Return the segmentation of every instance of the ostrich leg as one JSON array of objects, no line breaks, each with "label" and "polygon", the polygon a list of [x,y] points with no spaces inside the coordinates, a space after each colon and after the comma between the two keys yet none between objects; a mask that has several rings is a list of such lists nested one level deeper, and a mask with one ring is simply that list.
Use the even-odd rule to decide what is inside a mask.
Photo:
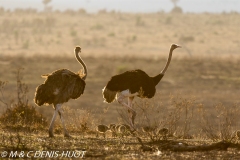
[{"label": "ostrich leg", "polygon": [[[130,90],[126,90],[118,93],[116,98],[119,103],[128,108],[128,111],[132,112],[131,113],[131,115],[129,117],[131,126],[134,130],[134,121],[136,114],[137,113],[133,110],[131,104],[132,106],[132,101],[134,97],[135,96],[139,94],[137,93],[132,94],[128,91]],[[128,103],[127,105],[124,101],[125,98],[128,98]]]},{"label": "ostrich leg", "polygon": [[132,109],[128,111],[131,111],[131,113],[129,112],[130,115],[129,116],[130,121],[133,126],[134,126],[134,122],[136,115],[136,110],[135,112],[132,108],[132,104],[134,97],[135,96],[131,97],[128,97],[128,106]]},{"label": "ostrich leg", "polygon": [[62,113],[61,105],[58,110],[59,115],[61,120],[64,131],[64,137],[71,137],[68,132],[65,126],[65,123]]},{"label": "ostrich leg", "polygon": [[49,137],[54,137],[53,130],[54,124],[58,111],[62,104],[56,104],[58,105],[54,105],[55,110],[50,124],[49,129]]}]

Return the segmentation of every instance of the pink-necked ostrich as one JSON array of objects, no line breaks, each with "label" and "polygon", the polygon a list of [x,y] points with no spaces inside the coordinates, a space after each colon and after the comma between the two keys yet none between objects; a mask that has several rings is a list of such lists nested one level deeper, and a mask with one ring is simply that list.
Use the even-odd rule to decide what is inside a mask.
[{"label": "pink-necked ostrich", "polygon": [[66,129],[61,109],[62,104],[69,101],[71,99],[76,99],[80,97],[84,92],[85,86],[86,85],[85,80],[87,76],[87,68],[85,64],[79,55],[79,52],[81,52],[81,48],[76,46],[75,51],[75,55],[78,62],[83,66],[84,70],[84,74],[82,75],[79,73],[75,73],[67,69],[61,69],[57,70],[50,74],[44,75],[41,77],[46,78],[44,84],[39,85],[36,89],[35,96],[34,100],[37,105],[40,106],[44,104],[52,104],[54,109],[55,109],[49,129],[49,137],[53,137],[53,130],[54,122],[56,118],[57,114],[59,114],[64,130],[64,134],[65,138],[70,136],[67,130]]},{"label": "pink-necked ostrich", "polygon": [[[180,46],[176,44],[172,44],[169,52],[169,56],[166,64],[162,71],[156,76],[152,77],[148,76],[145,72],[139,69],[124,72],[124,73],[113,76],[107,84],[103,89],[103,94],[104,102],[110,103],[114,101],[116,99],[117,101],[128,109],[130,122],[130,123],[133,129],[134,127],[134,120],[136,116],[136,112],[133,110],[132,106],[132,102],[135,96],[137,96],[141,98],[152,98],[155,94],[156,90],[156,86],[160,81],[166,72],[171,60],[172,54],[174,49],[179,48]],[[125,103],[123,99],[128,98],[128,103]]]}]

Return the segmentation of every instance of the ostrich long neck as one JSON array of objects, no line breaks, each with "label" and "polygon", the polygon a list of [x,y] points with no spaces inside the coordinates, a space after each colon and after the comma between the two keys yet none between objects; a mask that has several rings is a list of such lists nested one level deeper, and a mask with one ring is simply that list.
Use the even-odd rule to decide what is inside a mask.
[{"label": "ostrich long neck", "polygon": [[156,86],[160,81],[164,75],[166,71],[167,70],[170,63],[172,57],[172,53],[174,49],[171,48],[169,52],[169,56],[167,62],[165,66],[161,72],[161,73],[154,77],[152,77],[153,79],[153,81],[155,85]]},{"label": "ostrich long neck", "polygon": [[171,61],[173,49],[171,48],[169,52],[169,54],[167,62],[165,66],[161,72],[161,74],[165,74],[166,70],[167,70],[169,65]]},{"label": "ostrich long neck", "polygon": [[85,73],[84,77],[81,78],[84,80],[85,80],[87,76],[87,69],[86,65],[79,55],[79,52],[75,52],[75,55],[78,62],[83,66],[84,70],[84,75]]}]

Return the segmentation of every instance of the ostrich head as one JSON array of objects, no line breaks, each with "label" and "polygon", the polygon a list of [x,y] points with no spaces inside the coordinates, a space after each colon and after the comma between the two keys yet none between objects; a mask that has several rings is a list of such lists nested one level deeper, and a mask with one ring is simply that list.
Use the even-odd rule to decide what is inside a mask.
[{"label": "ostrich head", "polygon": [[173,50],[177,48],[181,48],[181,46],[176,44],[172,44],[171,46],[171,50]]},{"label": "ostrich head", "polygon": [[77,53],[81,52],[81,47],[80,46],[76,46],[75,51]]}]

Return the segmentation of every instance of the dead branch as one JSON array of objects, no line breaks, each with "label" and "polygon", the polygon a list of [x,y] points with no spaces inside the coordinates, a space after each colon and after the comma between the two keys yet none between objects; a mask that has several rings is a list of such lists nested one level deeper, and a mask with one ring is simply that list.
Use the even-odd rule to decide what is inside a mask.
[{"label": "dead branch", "polygon": [[199,151],[203,151],[220,150],[227,150],[231,143],[230,142],[222,141],[215,143],[207,145],[193,146],[195,145],[189,145],[185,143],[173,141],[172,141],[161,144],[160,143],[159,150],[168,150],[176,152],[186,152]]}]

